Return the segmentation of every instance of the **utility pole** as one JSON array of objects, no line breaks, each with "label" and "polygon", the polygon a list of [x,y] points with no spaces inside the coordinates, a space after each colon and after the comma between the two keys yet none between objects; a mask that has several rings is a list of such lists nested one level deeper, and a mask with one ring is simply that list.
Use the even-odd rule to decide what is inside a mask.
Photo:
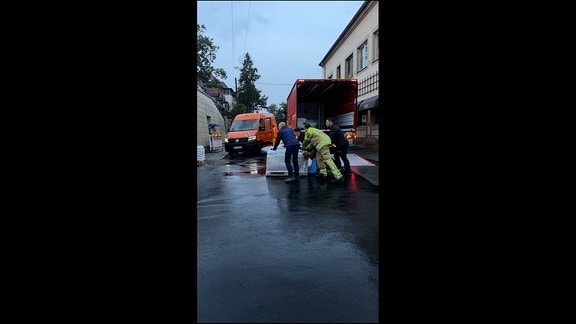
[{"label": "utility pole", "polygon": [[235,76],[235,85],[236,101],[237,106],[240,102],[239,101],[239,94],[237,88],[237,79]]}]

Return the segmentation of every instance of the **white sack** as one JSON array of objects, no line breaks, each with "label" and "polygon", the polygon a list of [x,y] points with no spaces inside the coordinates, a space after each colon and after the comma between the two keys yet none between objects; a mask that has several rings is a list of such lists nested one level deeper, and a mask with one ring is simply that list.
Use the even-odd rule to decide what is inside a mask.
[{"label": "white sack", "polygon": [[[288,176],[288,172],[284,160],[286,148],[282,146],[278,146],[277,151],[268,150],[267,154],[266,163],[266,176]],[[303,151],[299,150],[298,154],[299,176],[308,176],[308,168],[311,163],[311,159],[306,160],[303,156]]]}]

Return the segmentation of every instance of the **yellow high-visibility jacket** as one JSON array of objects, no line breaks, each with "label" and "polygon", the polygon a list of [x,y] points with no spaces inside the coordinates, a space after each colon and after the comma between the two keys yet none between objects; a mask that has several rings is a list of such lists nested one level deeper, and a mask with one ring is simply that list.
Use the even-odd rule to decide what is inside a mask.
[{"label": "yellow high-visibility jacket", "polygon": [[313,127],[308,127],[306,130],[303,143],[302,142],[302,147],[307,150],[314,148],[318,151],[323,147],[331,144],[331,140],[329,136],[322,131]]}]

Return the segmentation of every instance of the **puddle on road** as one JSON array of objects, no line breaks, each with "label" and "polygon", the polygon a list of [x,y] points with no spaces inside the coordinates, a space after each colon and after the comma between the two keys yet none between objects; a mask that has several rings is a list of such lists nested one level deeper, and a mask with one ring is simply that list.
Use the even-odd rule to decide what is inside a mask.
[{"label": "puddle on road", "polygon": [[252,160],[239,162],[233,161],[228,161],[225,163],[226,167],[237,167],[237,170],[231,170],[224,173],[225,176],[231,176],[236,175],[238,176],[265,175],[266,171],[266,164],[265,160],[261,158],[257,158]]},{"label": "puddle on road", "polygon": [[237,176],[254,175],[265,175],[265,168],[261,169],[247,171],[229,172],[225,172],[224,176],[239,175]]}]

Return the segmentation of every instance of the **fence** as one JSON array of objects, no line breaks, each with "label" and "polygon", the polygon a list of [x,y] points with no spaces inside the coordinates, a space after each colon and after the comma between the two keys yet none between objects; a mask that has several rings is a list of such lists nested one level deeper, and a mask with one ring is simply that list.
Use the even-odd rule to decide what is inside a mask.
[{"label": "fence", "polygon": [[371,75],[370,75],[358,83],[358,95],[359,97],[373,91],[377,91],[379,87],[379,71],[378,71]]}]

